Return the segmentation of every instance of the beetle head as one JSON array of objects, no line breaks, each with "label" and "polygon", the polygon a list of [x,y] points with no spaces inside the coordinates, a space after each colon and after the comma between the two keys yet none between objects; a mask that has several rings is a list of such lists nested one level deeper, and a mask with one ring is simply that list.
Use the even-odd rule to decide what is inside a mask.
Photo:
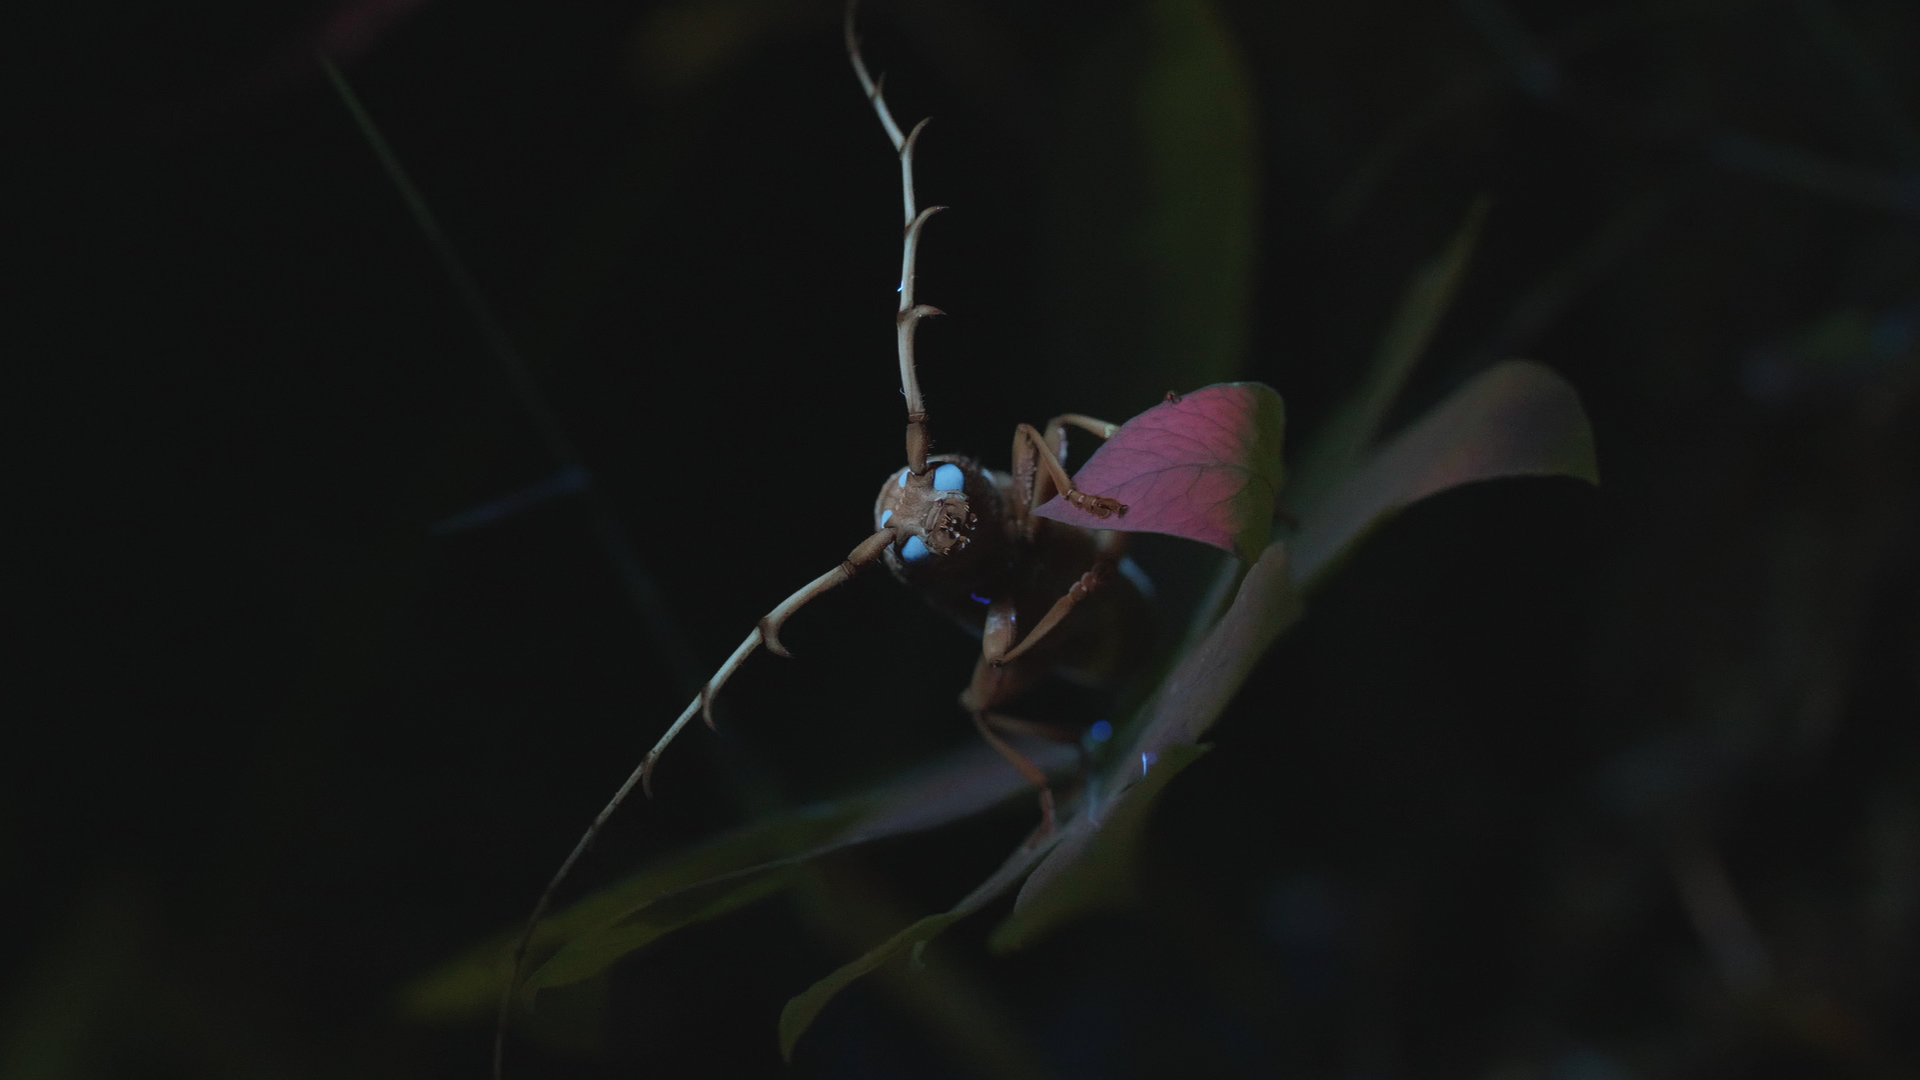
[{"label": "beetle head", "polygon": [[876,528],[894,528],[898,536],[891,553],[908,566],[959,552],[967,548],[977,521],[965,490],[968,462],[946,455],[930,459],[925,472],[917,477],[904,468],[884,481],[874,509]]}]

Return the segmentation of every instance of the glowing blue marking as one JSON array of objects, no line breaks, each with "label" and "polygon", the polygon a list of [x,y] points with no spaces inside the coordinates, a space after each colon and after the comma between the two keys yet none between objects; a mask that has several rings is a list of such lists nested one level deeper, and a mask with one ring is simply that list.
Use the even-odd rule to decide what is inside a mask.
[{"label": "glowing blue marking", "polygon": [[1089,738],[1096,744],[1106,742],[1112,736],[1112,726],[1108,721],[1099,720],[1092,725],[1089,731]]},{"label": "glowing blue marking", "polygon": [[891,509],[883,512],[878,523],[881,528],[886,527],[894,513]]},{"label": "glowing blue marking", "polygon": [[1145,777],[1149,768],[1157,759],[1157,754],[1152,752],[1142,752],[1141,757],[1141,767],[1142,777]]},{"label": "glowing blue marking", "polygon": [[940,464],[934,474],[933,486],[936,491],[944,492],[957,491],[962,489],[964,485],[964,473],[960,468],[952,464]]},{"label": "glowing blue marking", "polygon": [[910,536],[901,546],[900,553],[902,558],[909,562],[915,562],[929,557],[932,553],[920,536]]},{"label": "glowing blue marking", "polygon": [[903,470],[900,475],[898,481],[898,486],[902,488],[906,487],[910,470]]},{"label": "glowing blue marking", "polygon": [[1127,556],[1122,558],[1118,566],[1120,573],[1129,580],[1142,595],[1150,601],[1154,599],[1156,591],[1153,584],[1144,571],[1131,557]]},{"label": "glowing blue marking", "polygon": [[991,605],[990,599],[979,595],[979,594],[970,592],[969,595],[971,599],[978,603],[985,605]]}]

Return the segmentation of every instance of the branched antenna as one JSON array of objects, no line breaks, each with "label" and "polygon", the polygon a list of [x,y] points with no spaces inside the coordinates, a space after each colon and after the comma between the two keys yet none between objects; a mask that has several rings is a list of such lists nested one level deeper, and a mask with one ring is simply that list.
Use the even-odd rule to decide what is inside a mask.
[{"label": "branched antenna", "polygon": [[[852,577],[862,567],[880,557],[899,537],[898,529],[882,527],[854,549],[843,562],[787,598],[763,619],[691,701],[594,819],[540,895],[514,947],[499,1005],[493,1052],[493,1079],[502,1080],[505,1034],[531,944],[559,888],[617,810],[637,786],[651,796],[651,778],[658,758],[697,713],[712,727],[711,702],[734,672],[761,646],[781,656],[788,655],[778,638],[779,627],[800,607]],[[904,136],[885,103],[881,83],[868,74],[853,27],[857,0],[849,0],[845,25],[846,44],[853,67],[900,159],[905,219],[897,332],[902,386],[908,413],[906,439],[910,469],[917,476],[926,473],[929,444],[924,407],[913,364],[913,335],[919,319],[941,313],[932,306],[914,303],[915,266],[919,237],[925,222],[943,206],[916,211],[912,171],[912,152],[925,120]]]},{"label": "branched antenna", "polygon": [[[871,75],[860,52],[860,43],[856,31],[856,12],[859,0],[850,0],[845,11],[843,28],[845,44],[857,77],[868,99],[874,106],[896,152],[904,148],[905,138],[886,105],[882,94],[884,77],[877,81]],[[909,184],[907,219],[913,218],[911,187]]]},{"label": "branched antenna", "polygon": [[845,13],[844,28],[845,44],[856,75],[900,159],[905,227],[899,295],[900,303],[896,320],[900,375],[907,411],[906,445],[909,468],[915,476],[925,474],[930,440],[926,424],[926,410],[918,383],[913,354],[914,333],[921,318],[943,313],[929,305],[916,305],[913,299],[915,271],[919,234],[927,219],[945,207],[936,206],[917,212],[913,180],[912,156],[918,137],[929,121],[923,119],[904,137],[884,99],[884,76],[875,80],[862,57],[855,22],[858,0],[849,0]]},{"label": "branched antenna", "polygon": [[788,655],[777,636],[784,621],[810,601],[850,579],[863,566],[877,559],[899,537],[895,528],[883,528],[870,535],[839,564],[787,598],[766,615],[697,694],[601,810],[540,895],[515,946],[497,1017],[493,1064],[493,1080],[502,1080],[505,1033],[530,945],[559,888],[610,819],[637,785],[650,796],[653,769],[666,748],[697,713],[712,727],[711,702],[723,686],[753,652],[763,645],[780,656]]}]

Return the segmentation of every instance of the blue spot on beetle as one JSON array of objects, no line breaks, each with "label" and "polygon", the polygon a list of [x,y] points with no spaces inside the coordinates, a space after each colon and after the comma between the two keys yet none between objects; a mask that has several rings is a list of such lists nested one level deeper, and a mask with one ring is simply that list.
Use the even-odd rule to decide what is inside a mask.
[{"label": "blue spot on beetle", "polygon": [[900,554],[903,559],[909,562],[916,562],[931,556],[931,551],[920,536],[911,536],[901,545]]},{"label": "blue spot on beetle", "polygon": [[964,473],[960,468],[949,463],[939,465],[935,471],[933,482],[934,490],[942,492],[959,491],[964,487]]}]

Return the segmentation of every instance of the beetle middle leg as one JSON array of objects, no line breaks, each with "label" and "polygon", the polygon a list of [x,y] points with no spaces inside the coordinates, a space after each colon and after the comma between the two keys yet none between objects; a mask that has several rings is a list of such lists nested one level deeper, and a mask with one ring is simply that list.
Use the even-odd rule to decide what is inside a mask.
[{"label": "beetle middle leg", "polygon": [[1016,603],[1009,597],[990,602],[982,631],[982,651],[966,690],[959,699],[986,741],[1039,789],[1043,832],[1052,830],[1054,801],[1043,771],[999,736],[996,731],[1059,738],[1054,729],[1010,719],[992,711],[998,705],[1010,699],[1043,676],[1048,668],[1038,663],[1013,664],[1049,635],[1083,600],[1092,595],[1115,574],[1126,547],[1127,533],[1098,531],[1093,565],[1054,603],[1043,618],[1023,638],[1018,635]]},{"label": "beetle middle leg", "polygon": [[1004,735],[1021,735],[1071,745],[1078,741],[1070,731],[1055,726],[1033,722],[991,711],[979,711],[972,714],[973,722],[983,738],[1038,790],[1042,819],[1040,835],[1050,834],[1054,825],[1054,799],[1045,774],[1033,761],[1015,749],[1005,740]]},{"label": "beetle middle leg", "polygon": [[1054,798],[1044,771],[1028,758],[1010,745],[997,731],[996,715],[983,712],[974,712],[972,716],[973,722],[984,740],[1005,758],[1038,791],[1042,819],[1038,835],[1048,835],[1054,830],[1055,816]]},{"label": "beetle middle leg", "polygon": [[1127,534],[1113,531],[1098,531],[1096,535],[1095,559],[1092,566],[1061,596],[1054,603],[1040,621],[1017,642],[996,655],[990,655],[983,647],[983,658],[997,666],[1016,660],[1029,651],[1050,633],[1082,602],[1098,590],[1117,570],[1126,548]]}]

